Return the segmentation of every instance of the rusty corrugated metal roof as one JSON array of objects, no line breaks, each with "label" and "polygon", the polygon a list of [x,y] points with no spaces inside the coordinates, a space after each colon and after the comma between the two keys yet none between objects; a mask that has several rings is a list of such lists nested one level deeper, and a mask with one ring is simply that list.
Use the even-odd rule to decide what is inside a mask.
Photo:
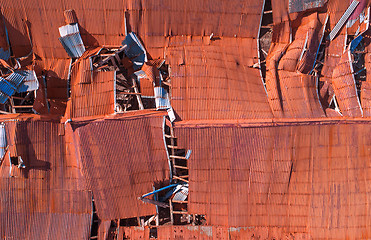
[{"label": "rusty corrugated metal roof", "polygon": [[92,209],[91,202],[91,195],[81,182],[80,170],[73,159],[65,158],[65,142],[60,130],[60,123],[50,119],[45,121],[32,118],[28,120],[14,119],[5,122],[10,153],[11,157],[21,156],[24,162],[25,168],[21,169],[11,165],[8,157],[0,167],[0,237],[6,239],[10,238],[15,239],[87,239],[90,233]]},{"label": "rusty corrugated metal roof", "polygon": [[75,146],[79,151],[84,174],[91,189],[92,189],[99,217],[104,220],[126,218],[155,214],[155,206],[138,201],[138,197],[148,192],[152,191],[152,185],[157,181],[163,181],[169,177],[169,169],[163,136],[163,115],[158,115],[149,114],[143,116],[140,110],[137,116],[125,117],[125,114],[121,115],[125,118],[116,117],[109,119],[93,121],[87,124],[76,122],[71,123],[74,130],[75,141]]},{"label": "rusty corrugated metal roof", "polygon": [[343,116],[356,117],[362,117],[363,113],[357,92],[355,80],[353,74],[352,61],[351,54],[348,48],[343,54],[333,71],[332,84],[339,106]]},{"label": "rusty corrugated metal roof", "polygon": [[77,62],[72,71],[71,78],[71,96],[67,104],[66,116],[69,118],[74,118],[90,116],[102,116],[114,113],[115,101],[115,71],[101,72],[96,72],[91,69],[90,59],[88,56]]},{"label": "rusty corrugated metal roof", "polygon": [[[370,225],[366,223],[369,216],[366,210],[369,180],[367,176],[371,170],[368,163],[371,149],[371,142],[369,138],[371,131],[369,119],[364,121],[356,120],[342,123],[332,120],[322,122],[318,119],[311,121],[305,120],[301,123],[296,120],[279,125],[267,122],[259,125],[258,121],[250,121],[246,123],[242,121],[196,121],[180,122],[175,125],[175,133],[179,141],[179,146],[192,149],[192,155],[189,161],[189,213],[205,214],[208,224],[230,226],[281,227],[290,232],[308,233],[313,238],[367,238]],[[357,222],[363,222],[362,226]]]},{"label": "rusty corrugated metal roof", "polygon": [[183,120],[196,119],[216,119],[271,118],[272,114],[268,104],[266,95],[258,69],[251,68],[257,61],[256,40],[248,38],[224,38],[216,40],[211,43],[209,38],[180,38],[172,38],[166,56],[169,61],[171,68],[171,103],[174,109]]}]

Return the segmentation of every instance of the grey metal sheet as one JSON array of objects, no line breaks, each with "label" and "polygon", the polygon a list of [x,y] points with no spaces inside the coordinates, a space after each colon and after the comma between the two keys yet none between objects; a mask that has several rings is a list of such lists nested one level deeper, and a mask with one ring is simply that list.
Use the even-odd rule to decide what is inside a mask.
[{"label": "grey metal sheet", "polygon": [[79,33],[74,33],[60,38],[59,39],[62,45],[68,54],[71,58],[76,58],[81,57],[84,52],[85,52],[85,48],[83,42]]},{"label": "grey metal sheet", "polygon": [[289,0],[289,11],[290,13],[299,12],[314,8],[323,7],[327,0]]},{"label": "grey metal sheet", "polygon": [[6,136],[5,125],[4,123],[0,123],[0,162],[1,162],[5,154],[7,146]]},{"label": "grey metal sheet", "polygon": [[160,87],[154,87],[154,91],[155,99],[156,109],[167,109],[171,107],[167,91],[164,88]]},{"label": "grey metal sheet", "polygon": [[25,78],[24,79],[21,83],[17,90],[18,93],[23,92],[35,91],[36,90],[39,88],[39,84],[35,71],[31,70],[25,70],[20,72]]},{"label": "grey metal sheet", "polygon": [[333,30],[331,31],[329,35],[329,39],[332,41],[343,26],[354,11],[359,3],[359,1],[353,0],[353,1],[342,16],[335,26]]},{"label": "grey metal sheet", "polygon": [[138,38],[135,34],[136,33],[130,32],[122,42],[122,46],[127,46],[124,51],[125,51],[126,56],[132,59],[134,65],[133,66],[134,70],[139,70],[142,66],[147,60],[146,50],[145,49]]}]

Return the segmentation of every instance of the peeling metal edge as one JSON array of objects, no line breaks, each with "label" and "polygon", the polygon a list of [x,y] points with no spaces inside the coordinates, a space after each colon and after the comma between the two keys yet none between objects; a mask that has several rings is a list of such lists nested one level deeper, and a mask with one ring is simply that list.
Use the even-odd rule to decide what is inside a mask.
[{"label": "peeling metal edge", "polygon": [[263,86],[267,97],[268,97],[268,95],[265,82],[264,81],[262,72],[261,67],[260,49],[260,38],[259,38],[261,30],[262,23],[264,11],[265,5],[265,0],[264,0],[262,5],[262,9],[261,14],[259,25],[257,39],[257,52],[258,56],[259,70],[260,75]]},{"label": "peeling metal edge", "polygon": [[349,62],[350,70],[351,68],[351,73],[354,84],[355,91],[357,99],[358,104],[361,112],[361,116],[363,117],[363,111],[360,101],[357,91],[356,83],[354,75],[354,69],[353,69],[351,56],[350,45],[349,46],[347,50],[347,53]]}]

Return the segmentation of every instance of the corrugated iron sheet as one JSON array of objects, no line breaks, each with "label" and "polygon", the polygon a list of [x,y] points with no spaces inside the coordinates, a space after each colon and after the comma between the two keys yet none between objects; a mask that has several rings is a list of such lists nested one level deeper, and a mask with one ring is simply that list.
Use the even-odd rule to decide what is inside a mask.
[{"label": "corrugated iron sheet", "polygon": [[77,63],[76,64],[72,71],[71,82],[71,96],[67,104],[66,115],[71,118],[90,116],[105,115],[114,113],[115,97],[115,71],[103,72],[92,72],[90,66],[90,59],[86,58]]},{"label": "corrugated iron sheet", "polygon": [[337,101],[338,101],[339,107],[343,116],[356,117],[362,117],[363,113],[360,102],[358,96],[354,77],[353,72],[351,54],[349,49],[347,49],[341,58],[339,62],[333,72],[332,84]]},{"label": "corrugated iron sheet", "polygon": [[370,182],[369,174],[371,170],[369,163],[371,151],[371,142],[369,136],[371,132],[370,122],[357,120],[343,123],[333,120],[323,122],[319,119],[286,122],[284,118],[281,122],[264,122],[235,120],[223,121],[193,121],[179,122],[175,124],[175,134],[178,138],[178,146],[192,150],[192,155],[188,161],[189,173],[189,197],[188,211],[192,214],[204,214],[209,225],[236,226],[250,226],[272,228],[283,228],[290,233],[305,233],[310,235],[312,239],[327,238],[368,238],[370,226],[367,195]]},{"label": "corrugated iron sheet", "polygon": [[300,26],[294,25],[292,31],[294,31],[293,41],[289,41],[287,29],[290,25],[286,22],[274,28],[275,34],[273,37],[273,44],[270,49],[266,62],[267,71],[266,78],[266,85],[269,102],[275,117],[294,117],[298,118],[313,117],[325,117],[319,98],[317,91],[317,79],[313,76],[307,74],[312,70],[315,59],[316,53],[320,43],[322,26],[319,15],[315,12],[300,19]]},{"label": "corrugated iron sheet", "polygon": [[163,140],[163,116],[165,113],[143,115],[141,110],[129,117],[125,117],[127,114],[110,119],[93,121],[89,123],[71,123],[74,129],[75,141],[75,146],[79,151],[84,175],[87,179],[88,185],[92,189],[97,209],[98,216],[104,220],[126,218],[155,214],[155,209],[154,205],[144,203],[137,198],[142,195],[153,190],[152,185],[157,181],[162,181],[169,178],[169,171],[168,162]]},{"label": "corrugated iron sheet", "polygon": [[289,12],[291,13],[304,11],[310,9],[316,8],[323,7],[327,0],[289,0]]},{"label": "corrugated iron sheet", "polygon": [[21,83],[17,90],[18,93],[23,92],[34,91],[38,89],[39,88],[39,84],[35,71],[31,70],[25,70],[21,71],[17,71],[17,73],[23,76],[24,76],[24,78]]},{"label": "corrugated iron sheet", "polygon": [[255,40],[247,38],[242,39],[238,38],[224,38],[210,42],[210,38],[184,37],[175,37],[170,39],[169,47],[167,49],[166,57],[169,61],[171,69],[171,105],[183,120],[197,119],[270,118],[272,115],[261,79],[259,70],[251,67],[257,62],[257,49]]},{"label": "corrugated iron sheet", "polygon": [[2,162],[7,149],[8,144],[7,146],[6,136],[5,125],[4,123],[0,123],[0,166]]},{"label": "corrugated iron sheet", "polygon": [[59,134],[60,130],[59,123],[52,120],[39,120],[31,118],[27,120],[11,121],[7,120],[5,124],[10,152],[10,156],[21,156],[26,167],[22,170],[13,165],[11,173],[14,177],[10,177],[10,162],[8,158],[0,166],[0,235],[2,239],[88,239],[90,232],[91,216],[92,212],[91,195],[84,186],[80,184],[82,176],[76,159],[67,158],[65,154],[65,138]]},{"label": "corrugated iron sheet", "polygon": [[370,36],[366,36],[366,45],[365,49],[366,53],[364,58],[365,62],[366,74],[366,81],[363,81],[361,87],[361,94],[360,98],[364,117],[371,117],[371,71],[368,69],[371,69],[371,46],[369,43],[371,39]]},{"label": "corrugated iron sheet", "polygon": [[168,92],[162,87],[154,87],[154,93],[155,99],[156,109],[167,109],[171,107],[169,99]]},{"label": "corrugated iron sheet", "polygon": [[68,9],[70,10],[65,10],[64,13],[65,20],[66,24],[74,24],[78,22],[76,14],[74,10],[72,9]]},{"label": "corrugated iron sheet", "polygon": [[[310,239],[310,235],[306,233],[288,233],[284,228],[272,227],[271,228],[265,227],[237,227],[239,228],[220,226],[160,226],[156,228],[157,230],[157,239],[162,240],[194,239],[205,240],[234,240],[257,239]],[[138,239],[149,240],[151,234],[149,228],[137,227],[120,227],[118,240],[129,239]]]}]

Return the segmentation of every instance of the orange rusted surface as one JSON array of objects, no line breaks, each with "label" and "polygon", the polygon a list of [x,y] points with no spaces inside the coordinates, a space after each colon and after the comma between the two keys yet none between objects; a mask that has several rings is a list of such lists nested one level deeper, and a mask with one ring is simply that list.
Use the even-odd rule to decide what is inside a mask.
[{"label": "orange rusted surface", "polygon": [[189,213],[203,213],[209,225],[266,227],[267,228],[281,227],[290,233],[302,232],[314,238],[367,238],[370,229],[369,216],[367,209],[370,181],[369,177],[371,169],[368,163],[371,143],[369,137],[371,129],[369,120],[363,123],[354,122],[341,124],[335,121],[306,123],[298,126],[296,121],[276,126],[268,123],[264,126],[223,121],[218,125],[218,120],[211,124],[200,121],[191,121],[187,123],[176,125],[175,131],[179,140],[179,146],[192,149],[192,156],[189,161],[190,174]]}]

